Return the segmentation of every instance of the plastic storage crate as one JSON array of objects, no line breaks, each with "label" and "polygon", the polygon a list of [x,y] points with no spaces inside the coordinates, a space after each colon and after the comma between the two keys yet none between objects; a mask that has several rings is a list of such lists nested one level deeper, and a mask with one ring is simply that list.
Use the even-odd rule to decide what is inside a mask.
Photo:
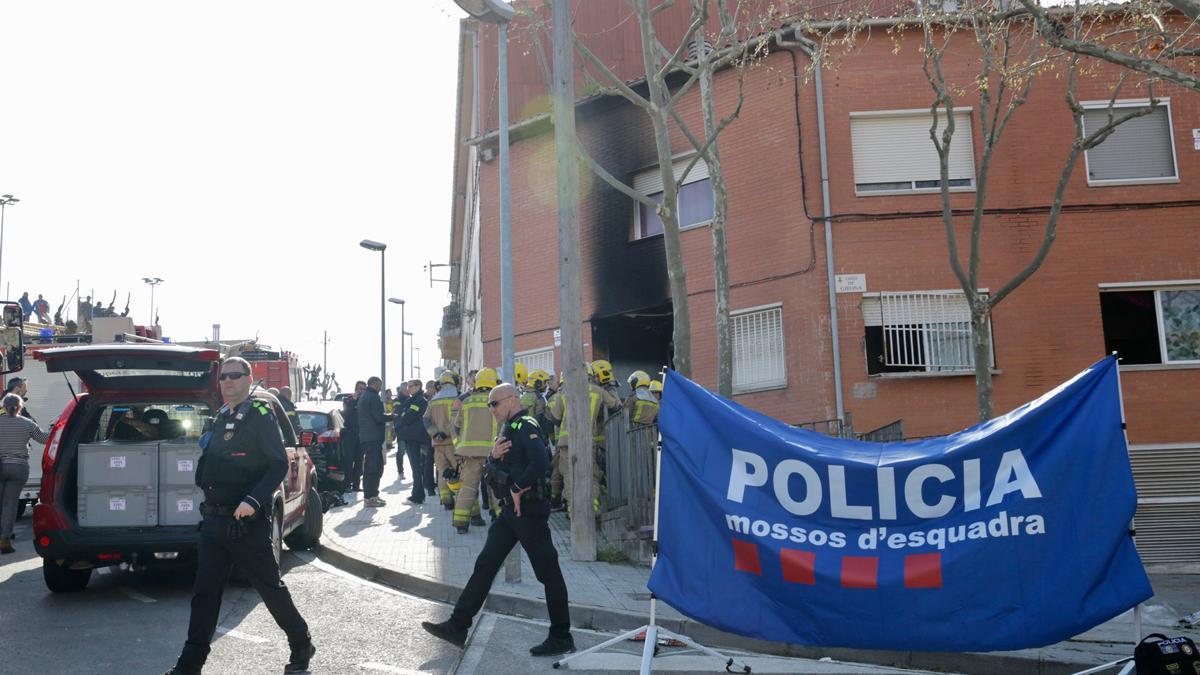
[{"label": "plastic storage crate", "polygon": [[201,518],[199,508],[203,498],[203,491],[195,485],[195,474],[202,451],[198,444],[182,442],[162,442],[159,446],[159,524],[165,526],[194,525],[200,522]]},{"label": "plastic storage crate", "polygon": [[78,452],[78,484],[81,496],[83,491],[109,487],[132,488],[155,490],[158,485],[158,443],[128,443],[107,441],[99,443],[80,444]]},{"label": "plastic storage crate", "polygon": [[159,492],[158,524],[164,526],[193,526],[201,522],[200,506],[203,500],[203,493],[200,489],[193,487],[183,487],[179,488],[163,487]]},{"label": "plastic storage crate", "polygon": [[77,505],[77,516],[80,527],[137,527],[154,526],[158,524],[157,504],[158,496],[156,489],[109,487],[80,489]]}]

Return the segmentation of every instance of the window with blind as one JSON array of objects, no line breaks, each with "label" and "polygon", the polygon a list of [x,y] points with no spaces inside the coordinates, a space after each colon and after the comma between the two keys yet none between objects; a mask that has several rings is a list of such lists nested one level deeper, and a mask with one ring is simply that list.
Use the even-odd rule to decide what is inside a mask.
[{"label": "window with blind", "polygon": [[[929,110],[921,111],[887,111],[851,113],[852,150],[856,192],[859,196],[915,192],[934,192],[940,190],[940,167],[938,153],[928,133],[933,122]],[[951,189],[961,191],[974,189],[975,172],[970,109],[959,109],[954,112],[955,129],[949,149],[949,185]],[[943,113],[939,125],[939,135],[945,126]]]},{"label": "window with blind", "polygon": [[970,311],[964,292],[951,290],[880,293],[863,297],[863,311],[868,374],[908,372],[938,372],[945,373],[970,372],[975,369]]},{"label": "window with blind", "polygon": [[523,352],[515,354],[515,360],[523,363],[527,367],[527,372],[531,373],[539,369],[551,374],[555,374],[554,361],[554,349],[551,347]]},{"label": "window with blind", "polygon": [[[1123,184],[1152,182],[1173,182],[1178,180],[1169,103],[1164,100],[1149,114],[1131,119],[1118,126],[1109,137],[1097,146],[1084,152],[1089,185]],[[1084,104],[1083,124],[1085,134],[1093,132],[1108,123],[1108,102]],[[1118,101],[1113,108],[1114,118],[1126,114],[1136,108],[1148,105],[1148,101]]]},{"label": "window with blind", "polygon": [[[677,184],[682,179],[677,195],[679,223],[681,229],[700,225],[711,221],[714,214],[714,205],[707,163],[699,159],[688,173],[684,173],[691,161],[691,157],[674,162],[674,174]],[[656,210],[638,202],[635,209],[634,238],[639,239],[663,234],[663,224]],[[633,183],[634,189],[661,203],[664,189],[659,168],[655,168],[635,175]]]},{"label": "window with blind", "polygon": [[733,345],[733,386],[735,394],[761,390],[786,387],[787,383],[782,320],[782,307],[777,305],[772,307],[749,309],[736,312],[731,314]]}]

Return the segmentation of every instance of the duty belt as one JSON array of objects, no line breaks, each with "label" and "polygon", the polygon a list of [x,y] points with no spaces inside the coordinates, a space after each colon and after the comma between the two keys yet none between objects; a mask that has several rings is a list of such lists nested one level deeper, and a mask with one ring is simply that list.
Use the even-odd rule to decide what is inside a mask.
[{"label": "duty belt", "polygon": [[199,508],[203,517],[232,517],[237,507],[225,506],[210,506],[206,503],[201,503]]}]

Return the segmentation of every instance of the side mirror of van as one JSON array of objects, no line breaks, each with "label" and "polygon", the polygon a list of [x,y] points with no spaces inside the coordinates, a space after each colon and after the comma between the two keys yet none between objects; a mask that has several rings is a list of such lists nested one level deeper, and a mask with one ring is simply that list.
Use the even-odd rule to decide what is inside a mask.
[{"label": "side mirror of van", "polygon": [[0,329],[3,334],[3,343],[0,347],[0,374],[6,374],[20,371],[23,367],[24,349],[24,340],[23,325],[24,313],[20,305],[15,303],[4,303],[2,311],[2,325]]}]

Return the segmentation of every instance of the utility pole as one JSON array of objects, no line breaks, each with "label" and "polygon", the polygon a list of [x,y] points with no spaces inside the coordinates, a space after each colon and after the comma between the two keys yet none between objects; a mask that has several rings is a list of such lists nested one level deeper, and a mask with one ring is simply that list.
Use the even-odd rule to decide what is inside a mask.
[{"label": "utility pole", "polygon": [[581,311],[579,194],[574,101],[573,46],[569,0],[552,0],[553,75],[553,117],[557,179],[557,247],[559,260],[558,293],[562,339],[561,349],[565,379],[569,428],[569,467],[572,478],[571,512],[576,515],[571,520],[571,557],[575,560],[591,561],[596,559],[596,531],[593,516],[593,500],[599,496],[592,493],[593,464],[592,423],[589,413],[587,384],[583,361],[582,315]]}]

